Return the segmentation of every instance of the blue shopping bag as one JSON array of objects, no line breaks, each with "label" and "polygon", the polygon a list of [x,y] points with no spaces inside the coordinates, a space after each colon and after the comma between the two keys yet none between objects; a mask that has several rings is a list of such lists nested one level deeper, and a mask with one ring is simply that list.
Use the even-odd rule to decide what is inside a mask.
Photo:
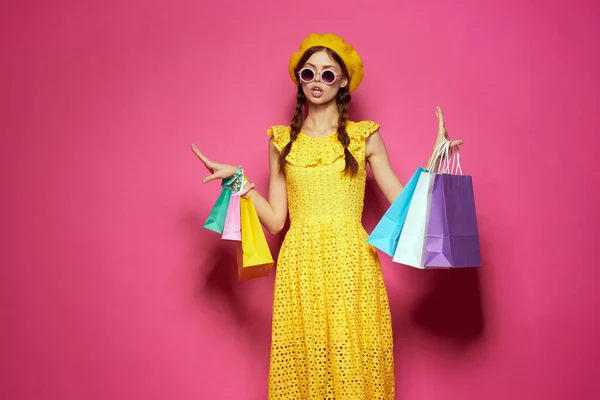
[{"label": "blue shopping bag", "polygon": [[394,201],[378,223],[366,241],[388,255],[393,256],[395,252],[401,232],[403,228],[412,198],[420,176],[422,172],[428,172],[425,168],[419,167],[407,183],[401,192]]}]

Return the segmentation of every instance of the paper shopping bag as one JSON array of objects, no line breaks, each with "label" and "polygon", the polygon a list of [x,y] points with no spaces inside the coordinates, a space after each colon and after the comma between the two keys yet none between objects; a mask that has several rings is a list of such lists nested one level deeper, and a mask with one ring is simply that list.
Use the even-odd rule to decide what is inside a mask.
[{"label": "paper shopping bag", "polygon": [[241,241],[241,229],[240,216],[241,212],[240,203],[240,196],[235,194],[231,194],[229,204],[227,211],[222,235],[222,239],[227,240],[237,241]]},{"label": "paper shopping bag", "polygon": [[428,171],[423,168],[419,167],[393,202],[376,226],[366,241],[390,256],[393,256],[396,249],[401,232],[403,228],[411,201],[420,176],[423,171]]},{"label": "paper shopping bag", "polygon": [[472,180],[472,176],[448,174],[436,174],[433,187],[426,240],[424,268],[435,267],[457,268],[462,267],[478,267],[482,265],[480,253],[480,247]]},{"label": "paper shopping bag", "polygon": [[222,234],[224,227],[225,220],[229,204],[230,198],[232,194],[232,190],[226,187],[223,187],[220,194],[215,203],[208,217],[203,226],[207,229],[214,231],[220,234]]},{"label": "paper shopping bag", "polygon": [[267,276],[269,273],[274,263],[269,247],[251,197],[246,198],[241,197],[240,201],[241,217],[241,246],[238,247],[237,257],[238,265],[238,279],[244,280]]},{"label": "paper shopping bag", "polygon": [[417,268],[423,268],[425,239],[426,229],[428,225],[428,218],[431,195],[435,175],[424,170],[420,175],[410,204],[404,225],[399,237],[398,243],[392,261]]}]

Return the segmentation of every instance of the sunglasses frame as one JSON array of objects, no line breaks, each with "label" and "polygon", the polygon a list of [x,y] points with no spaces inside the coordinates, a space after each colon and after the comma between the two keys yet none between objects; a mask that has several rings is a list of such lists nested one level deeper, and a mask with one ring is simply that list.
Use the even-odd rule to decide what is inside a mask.
[{"label": "sunglasses frame", "polygon": [[[333,85],[337,80],[339,76],[344,75],[342,74],[336,74],[334,70],[329,68],[325,69],[319,73],[312,68],[310,67],[303,67],[303,68],[299,70],[298,75],[299,80],[303,83],[307,84],[315,81],[315,80],[318,74],[320,77],[320,81],[327,85]],[[313,78],[309,81],[302,79],[302,72],[306,70],[310,70],[313,74]],[[332,82],[325,82],[322,77],[322,74],[326,72],[330,72],[332,73],[334,77]]]}]

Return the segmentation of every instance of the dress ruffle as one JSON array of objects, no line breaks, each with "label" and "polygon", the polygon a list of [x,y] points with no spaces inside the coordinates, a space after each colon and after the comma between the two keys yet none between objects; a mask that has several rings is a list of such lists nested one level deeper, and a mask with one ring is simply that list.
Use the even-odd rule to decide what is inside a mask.
[{"label": "dress ruffle", "polygon": [[[337,134],[334,133],[325,137],[313,138],[301,132],[292,145],[292,149],[285,159],[290,163],[297,166],[307,167],[321,165],[329,165],[344,157],[344,149],[341,143],[337,139]],[[365,139],[379,130],[379,124],[369,121],[353,122],[349,121],[347,127],[347,131],[351,141],[349,149],[355,158],[359,159],[364,158]],[[290,140],[290,126],[277,125],[269,128],[268,135],[273,138],[273,143],[280,153]],[[297,150],[302,147],[302,152]]]}]

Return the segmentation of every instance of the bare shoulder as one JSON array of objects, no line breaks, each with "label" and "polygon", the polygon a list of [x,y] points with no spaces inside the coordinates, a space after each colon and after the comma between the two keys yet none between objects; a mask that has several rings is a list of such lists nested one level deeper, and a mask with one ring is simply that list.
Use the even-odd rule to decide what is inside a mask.
[{"label": "bare shoulder", "polygon": [[386,151],[385,144],[379,130],[377,130],[367,137],[366,142],[365,154],[368,161],[371,156],[387,152]]}]

